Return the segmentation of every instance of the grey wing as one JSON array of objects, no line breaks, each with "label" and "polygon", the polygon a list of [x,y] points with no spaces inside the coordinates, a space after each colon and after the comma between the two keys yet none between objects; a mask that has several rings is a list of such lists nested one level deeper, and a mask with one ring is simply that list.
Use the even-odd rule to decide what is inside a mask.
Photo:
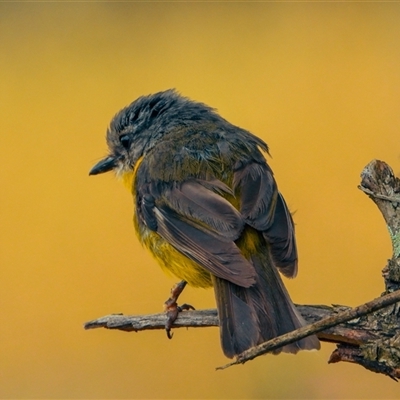
[{"label": "grey wing", "polygon": [[262,233],[266,241],[270,246],[273,259],[275,264],[284,275],[288,277],[295,277],[297,273],[297,251],[294,232],[294,225],[293,220],[283,197],[279,192],[272,172],[268,165],[253,162],[246,165],[234,173],[234,189],[239,195],[241,204],[240,211],[246,223]]},{"label": "grey wing", "polygon": [[[212,190],[208,181],[208,188],[195,179],[176,185],[171,185],[160,191],[153,191],[148,188],[143,188],[147,193],[142,196],[143,200],[140,205],[142,219],[150,229],[154,230],[162,237],[183,254],[195,261],[212,274],[243,287],[249,287],[255,283],[255,271],[253,266],[242,254],[234,242],[239,237],[244,225],[244,221],[240,213],[225,199],[219,194]],[[229,190],[223,183],[218,181],[215,187],[215,191]]]}]

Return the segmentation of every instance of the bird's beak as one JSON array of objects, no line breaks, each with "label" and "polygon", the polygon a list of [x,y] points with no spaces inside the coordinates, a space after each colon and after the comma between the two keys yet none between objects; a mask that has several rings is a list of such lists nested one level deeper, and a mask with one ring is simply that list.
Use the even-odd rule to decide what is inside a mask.
[{"label": "bird's beak", "polygon": [[102,173],[104,173],[110,171],[116,166],[115,159],[114,157],[108,156],[102,160],[97,163],[97,164],[93,166],[89,173],[89,175],[96,175]]}]

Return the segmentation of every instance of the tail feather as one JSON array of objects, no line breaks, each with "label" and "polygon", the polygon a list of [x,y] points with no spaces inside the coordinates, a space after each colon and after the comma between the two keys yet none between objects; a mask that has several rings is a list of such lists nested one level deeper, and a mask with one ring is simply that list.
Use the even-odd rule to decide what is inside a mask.
[{"label": "tail feather", "polygon": [[[293,304],[277,270],[265,256],[257,254],[251,257],[257,274],[256,283],[249,288],[243,288],[221,278],[213,277],[216,300],[220,323],[221,344],[225,355],[231,358],[254,346],[273,338],[301,327],[306,323]],[[319,349],[320,345],[317,337],[313,335],[305,338],[276,350],[274,354],[282,352],[295,353],[301,350]]]},{"label": "tail feather", "polygon": [[217,304],[219,315],[228,316],[230,317],[220,319],[221,339],[223,351],[228,357],[232,357],[253,346],[256,345],[261,335],[257,321],[257,316],[251,306],[237,296],[234,292],[236,288],[241,288],[235,285],[232,285],[227,281],[220,278],[215,278],[216,289],[220,295],[220,300]]}]

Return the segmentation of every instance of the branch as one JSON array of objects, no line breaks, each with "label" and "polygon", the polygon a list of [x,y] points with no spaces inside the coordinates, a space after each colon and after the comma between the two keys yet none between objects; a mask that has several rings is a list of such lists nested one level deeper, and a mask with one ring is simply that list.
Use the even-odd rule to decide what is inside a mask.
[{"label": "branch", "polygon": [[400,288],[400,194],[400,180],[394,176],[392,169],[384,162],[377,160],[373,160],[363,170],[361,176],[362,180],[359,189],[368,195],[377,206],[381,212],[387,226],[392,244],[393,253],[391,259],[383,271],[385,281],[386,291],[392,291]]},{"label": "branch", "polygon": [[[136,331],[161,329],[165,331],[166,313],[156,313],[158,314],[140,315],[134,315],[112,314],[88,322],[83,325],[85,329],[105,328],[110,329],[116,329],[124,331]],[[192,327],[205,327],[218,326],[218,318],[216,309],[205,309],[207,310],[189,311],[181,312],[173,325],[173,328]]]},{"label": "branch", "polygon": [[[300,329],[271,340],[240,355],[235,362],[226,365],[217,369],[224,369],[232,365],[243,363],[267,352],[300,339],[316,332],[321,341],[338,343],[344,351],[344,356],[334,353],[329,362],[347,361],[351,363],[350,350],[353,346],[359,353],[362,346],[366,346],[373,341],[386,338],[387,333],[377,326],[375,318],[366,319],[364,316],[394,303],[400,300],[400,290],[352,309],[344,306],[296,306],[303,317],[311,324]],[[84,329],[94,329],[98,328],[115,329],[129,332],[159,329],[164,331],[166,318],[165,313],[144,315],[133,315],[113,314],[88,322],[84,325]],[[216,308],[203,310],[181,312],[174,324],[173,328],[189,328],[218,326],[218,317]],[[365,367],[376,372],[380,372],[395,378],[400,378],[400,371],[393,371],[386,368],[371,367],[371,361]],[[358,355],[358,364],[361,364],[362,358]]]},{"label": "branch", "polygon": [[[133,331],[135,332],[147,330],[165,330],[166,317],[165,313],[156,313],[158,314],[138,315],[134,315],[112,314],[90,321],[84,324],[85,330],[100,328],[119,330],[129,332]],[[364,322],[363,328],[359,329],[352,323],[338,325],[330,327],[326,327],[318,333],[319,340],[330,342],[359,345],[376,338],[378,334],[375,325]],[[180,313],[173,326],[174,329],[179,328],[218,327],[219,323],[218,317],[216,309],[204,309],[206,310],[187,311]],[[336,305],[331,307],[322,305],[297,305],[298,310],[306,321],[312,324],[328,317],[340,315],[341,312],[351,309],[348,307]]]},{"label": "branch", "polygon": [[235,361],[218,368],[216,369],[224,369],[233,365],[242,364],[258,356],[274,350],[283,346],[294,342],[303,338],[322,331],[325,329],[333,327],[341,323],[347,322],[367,315],[400,301],[400,289],[398,291],[388,294],[359,306],[339,313],[339,314],[325,318],[313,324],[302,327],[296,330],[272,339],[266,342],[252,348],[238,355]]}]

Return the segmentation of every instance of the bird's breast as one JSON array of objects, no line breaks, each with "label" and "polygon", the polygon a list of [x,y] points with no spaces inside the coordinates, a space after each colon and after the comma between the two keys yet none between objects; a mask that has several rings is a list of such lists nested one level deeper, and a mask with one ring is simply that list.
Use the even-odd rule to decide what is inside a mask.
[{"label": "bird's breast", "polygon": [[134,222],[135,230],[139,239],[143,246],[147,248],[167,275],[172,275],[181,280],[185,280],[190,286],[205,288],[212,286],[211,274],[198,264],[186,256],[181,253],[171,245],[156,232],[149,229],[143,222],[138,219],[136,211],[134,214]]}]

